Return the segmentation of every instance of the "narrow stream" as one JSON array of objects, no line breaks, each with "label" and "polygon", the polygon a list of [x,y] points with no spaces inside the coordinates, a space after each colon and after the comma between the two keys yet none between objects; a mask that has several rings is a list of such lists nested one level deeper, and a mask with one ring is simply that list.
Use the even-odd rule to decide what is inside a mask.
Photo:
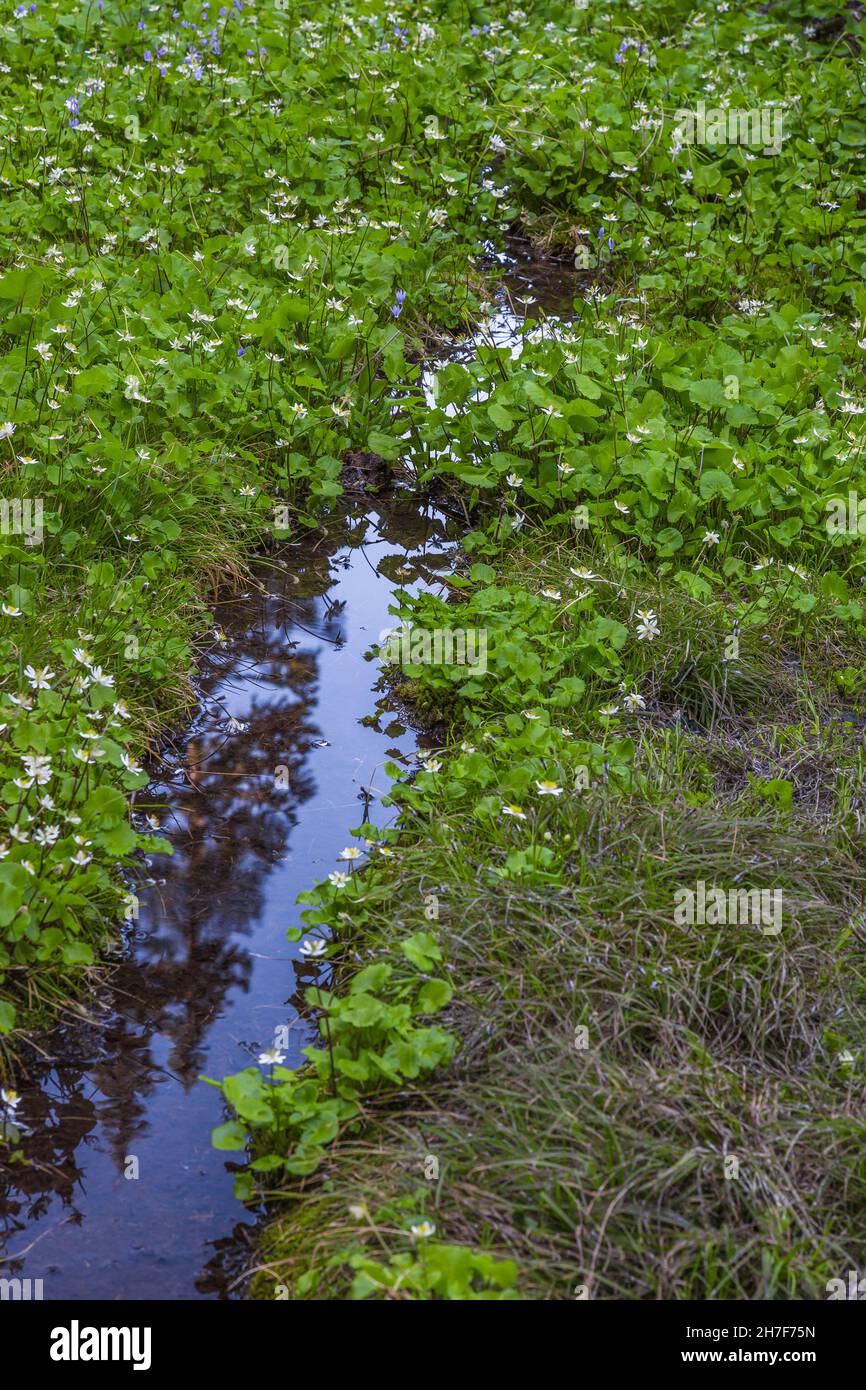
[{"label": "narrow stream", "polygon": [[164,803],[163,832],[173,843],[174,855],[153,857],[156,882],[144,888],[129,957],[118,966],[103,1000],[90,1002],[96,1026],[65,1029],[51,1039],[54,1062],[31,1070],[19,1113],[30,1132],[23,1145],[30,1164],[5,1167],[0,1188],[3,1275],[42,1280],[45,1299],[191,1298],[225,1296],[235,1241],[222,1241],[247,1214],[233,1196],[225,1155],[210,1149],[209,1132],[223,1118],[219,1093],[197,1081],[202,1072],[215,1078],[253,1063],[281,1025],[290,1028],[286,1066],[298,1065],[301,1048],[311,1041],[290,997],[309,972],[285,932],[300,921],[295,896],[335,868],[369,797],[371,819],[382,824],[394,813],[377,807],[389,785],[383,763],[411,761],[416,737],[372,690],[380,669],[364,655],[394,619],[387,611],[395,588],[435,587],[436,572],[451,565],[443,517],[410,501],[391,501],[372,510],[331,517],[325,534],[283,550],[257,574],[266,592],[253,588],[216,610],[225,637],[201,669],[201,709],[182,746],[166,755],[165,784],[154,784],[138,799]]},{"label": "narrow stream", "polygon": [[[365,654],[394,620],[388,609],[395,589],[437,588],[437,573],[451,570],[457,533],[436,510],[398,492],[385,500],[344,501],[320,535],[283,548],[260,566],[255,586],[219,606],[217,618],[224,635],[200,670],[200,709],[183,742],[164,754],[163,778],[136,799],[163,805],[161,832],[174,844],[173,858],[153,857],[154,881],[140,891],[140,915],[104,991],[86,1004],[92,1019],[58,1029],[19,1085],[26,1163],[0,1165],[0,1277],[42,1280],[44,1299],[188,1299],[237,1297],[255,1219],[233,1197],[230,1159],[210,1147],[210,1132],[224,1117],[220,1094],[197,1079],[203,1074],[217,1078],[255,1062],[280,1028],[290,1028],[286,1065],[297,1065],[311,1036],[299,1017],[296,995],[311,975],[285,931],[301,922],[295,896],[334,869],[369,804],[370,820],[384,825],[393,813],[378,806],[390,785],[382,767],[388,760],[411,765],[418,741],[376,685],[380,667]],[[511,271],[478,338],[518,352],[523,316],[542,307],[553,318],[568,317],[579,282],[567,269],[540,267],[514,247]],[[474,350],[469,342],[454,349],[459,360]]]}]

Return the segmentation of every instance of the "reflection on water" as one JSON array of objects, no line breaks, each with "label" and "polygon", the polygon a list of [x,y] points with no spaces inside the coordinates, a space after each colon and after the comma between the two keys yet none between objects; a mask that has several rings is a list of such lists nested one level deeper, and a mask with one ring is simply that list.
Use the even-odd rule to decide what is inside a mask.
[{"label": "reflection on water", "polygon": [[529,243],[517,236],[507,238],[506,251],[493,257],[505,268],[502,279],[486,320],[482,322],[468,347],[473,351],[480,344],[510,348],[513,356],[520,355],[525,319],[537,326],[529,332],[533,338],[558,337],[558,328],[574,319],[576,305],[593,285],[594,276],[574,269],[570,263],[554,259],[544,260],[534,254]]},{"label": "reflection on water", "polygon": [[202,1072],[216,1077],[249,1064],[282,1026],[290,1028],[287,1065],[295,1064],[310,1038],[295,1006],[296,972],[305,968],[284,933],[300,920],[295,895],[332,870],[369,803],[371,818],[382,824],[391,813],[376,808],[389,784],[382,764],[411,758],[416,738],[372,688],[379,671],[363,655],[394,620],[387,610],[394,588],[436,587],[436,571],[451,569],[442,516],[411,502],[390,502],[363,516],[346,512],[330,519],[326,532],[268,558],[248,591],[220,605],[216,617],[224,634],[201,669],[199,714],[184,740],[166,753],[160,781],[137,795],[141,816],[158,802],[164,833],[174,844],[174,858],[153,857],[154,881],[142,889],[140,919],[102,997],[89,1001],[90,1024],[76,1019],[50,1039],[51,1059],[36,1063],[21,1084],[26,1164],[6,1164],[0,1175],[0,1275],[43,1280],[45,1299],[222,1297],[252,1219],[232,1196],[231,1163],[210,1148],[209,1130],[223,1118],[219,1093],[196,1080]]}]

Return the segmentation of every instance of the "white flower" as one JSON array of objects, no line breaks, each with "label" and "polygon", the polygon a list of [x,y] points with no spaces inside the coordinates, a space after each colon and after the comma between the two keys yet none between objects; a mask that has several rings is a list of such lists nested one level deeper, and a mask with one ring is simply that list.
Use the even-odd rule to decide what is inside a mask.
[{"label": "white flower", "polygon": [[541,591],[542,596],[555,600],[561,599],[561,594],[560,590],[551,588],[543,587]]},{"label": "white flower", "polygon": [[338,860],[355,860],[361,858],[362,851],[353,845],[352,847],[347,847],[337,856]]},{"label": "white flower", "polygon": [[431,1237],[435,1234],[436,1228],[434,1224],[427,1220],[425,1220],[414,1224],[409,1228],[414,1239]]},{"label": "white flower", "polygon": [[703,540],[704,545],[718,545],[720,541],[720,537],[719,533],[708,530],[704,533]]},{"label": "white flower", "polygon": [[349,882],[349,877],[346,873],[339,871],[332,871],[328,876],[328,881],[335,887],[339,889],[345,887]]},{"label": "white flower", "polygon": [[73,756],[78,760],[86,764],[94,762],[97,759],[104,756],[104,750],[87,748],[73,749]]},{"label": "white flower", "polygon": [[503,804],[501,810],[504,815],[521,820],[526,820],[526,813],[519,805],[513,804]]},{"label": "white flower", "polygon": [[551,796],[558,797],[563,794],[563,788],[554,782],[547,780],[536,780],[536,787],[540,795]]},{"label": "white flower", "polygon": [[12,437],[16,429],[16,425],[11,422],[7,422],[0,425],[0,439]]},{"label": "white flower", "polygon": [[637,635],[639,640],[652,640],[658,635],[660,631],[657,618],[653,610],[638,610],[638,614]]},{"label": "white flower", "polygon": [[135,375],[127,375],[125,379],[126,389],[124,393],[127,398],[144,403],[149,403],[149,399],[140,393],[139,389],[140,383],[140,378]]},{"label": "white flower", "polygon": [[22,610],[13,605],[2,602],[2,612],[7,616],[17,617],[22,615]]},{"label": "white flower", "polygon": [[24,669],[24,673],[32,689],[50,689],[50,681],[54,676],[54,672],[46,668],[36,668],[28,664]]},{"label": "white flower", "polygon": [[273,1049],[264,1051],[259,1055],[258,1060],[260,1065],[280,1065],[285,1059],[285,1055],[279,1051],[275,1046]]},{"label": "white flower", "polygon": [[619,713],[619,707],[615,704],[609,704],[604,706],[603,706],[598,710],[598,714],[603,717],[613,717]]},{"label": "white flower", "polygon": [[630,711],[646,708],[646,702],[643,696],[637,692],[631,692],[624,696],[624,703]]},{"label": "white flower", "polygon": [[523,481],[522,477],[513,472],[506,475],[506,481],[509,486],[515,488],[522,486]]},{"label": "white flower", "polygon": [[325,955],[327,948],[326,942],[319,939],[306,938],[303,942],[300,949],[300,954],[306,959],[318,959]]},{"label": "white flower", "polygon": [[44,755],[25,755],[23,758],[26,774],[40,785],[46,784],[52,777],[51,757]]},{"label": "white flower", "polygon": [[621,514],[626,515],[630,514],[630,508],[616,500],[614,500],[614,506]]}]

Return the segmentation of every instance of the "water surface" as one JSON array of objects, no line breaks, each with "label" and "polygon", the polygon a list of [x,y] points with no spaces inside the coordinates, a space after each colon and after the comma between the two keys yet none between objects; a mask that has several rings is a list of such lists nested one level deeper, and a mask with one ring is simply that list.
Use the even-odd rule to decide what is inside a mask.
[{"label": "water surface", "polygon": [[215,615],[223,634],[200,671],[201,709],[183,741],[166,753],[160,781],[137,795],[139,803],[162,803],[162,832],[173,843],[174,855],[152,857],[153,883],[140,889],[140,920],[102,998],[89,1001],[94,1024],[63,1027],[47,1042],[53,1061],[31,1067],[19,1113],[30,1132],[22,1144],[30,1164],[5,1167],[0,1177],[0,1247],[3,1276],[42,1279],[46,1300],[222,1297],[244,1247],[244,1228],[253,1219],[232,1196],[231,1157],[210,1148],[210,1130],[224,1118],[220,1094],[197,1080],[202,1073],[216,1077],[252,1064],[282,1026],[290,1029],[286,1066],[296,1065],[311,1038],[293,996],[315,973],[286,939],[286,928],[300,924],[296,895],[341,865],[337,858],[365,816],[382,825],[394,814],[378,805],[390,784],[382,769],[385,761],[411,762],[417,739],[374,687],[381,668],[364,655],[395,618],[387,612],[395,588],[437,587],[436,572],[452,567],[443,517],[408,500],[331,518],[326,533],[283,548],[258,568],[256,585],[220,604]]}]

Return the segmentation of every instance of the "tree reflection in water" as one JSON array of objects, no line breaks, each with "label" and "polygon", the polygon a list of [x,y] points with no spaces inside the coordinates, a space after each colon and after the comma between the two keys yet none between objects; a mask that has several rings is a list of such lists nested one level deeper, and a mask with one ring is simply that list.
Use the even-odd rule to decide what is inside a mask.
[{"label": "tree reflection in water", "polygon": [[[308,755],[323,740],[316,719],[320,692],[322,644],[344,645],[350,623],[365,620],[352,601],[327,596],[359,547],[383,541],[395,551],[377,556],[376,569],[394,586],[434,582],[437,570],[449,564],[442,518],[410,501],[389,503],[374,516],[353,514],[347,505],[315,539],[283,547],[262,561],[248,590],[220,601],[215,616],[228,641],[217,642],[199,667],[199,712],[184,739],[164,750],[159,778],[136,797],[141,813],[158,803],[165,835],[173,842],[174,857],[153,859],[154,879],[140,889],[140,920],[120,961],[99,996],[86,1002],[90,1022],[72,1020],[51,1036],[51,1063],[34,1058],[28,1078],[19,1080],[26,1131],[20,1143],[26,1162],[4,1162],[0,1171],[0,1248],[8,1255],[0,1274],[39,1273],[24,1256],[33,1240],[59,1222],[80,1223],[89,1155],[109,1153],[118,1174],[149,1128],[148,1106],[156,1088],[172,1078],[178,1089],[177,1121],[183,1126],[187,1094],[207,1067],[211,1028],[250,987],[254,959],[248,945],[266,906],[270,873],[284,856],[305,804],[317,791]],[[295,991],[289,963],[277,965],[271,993],[284,1000]],[[92,1240],[99,1214],[88,1208],[86,1217]],[[375,677],[376,666],[368,666],[365,689]],[[363,640],[368,647],[378,633],[369,629]],[[350,812],[346,825],[359,822],[360,813]],[[166,1220],[184,1219],[184,1213],[167,1212]]]}]

